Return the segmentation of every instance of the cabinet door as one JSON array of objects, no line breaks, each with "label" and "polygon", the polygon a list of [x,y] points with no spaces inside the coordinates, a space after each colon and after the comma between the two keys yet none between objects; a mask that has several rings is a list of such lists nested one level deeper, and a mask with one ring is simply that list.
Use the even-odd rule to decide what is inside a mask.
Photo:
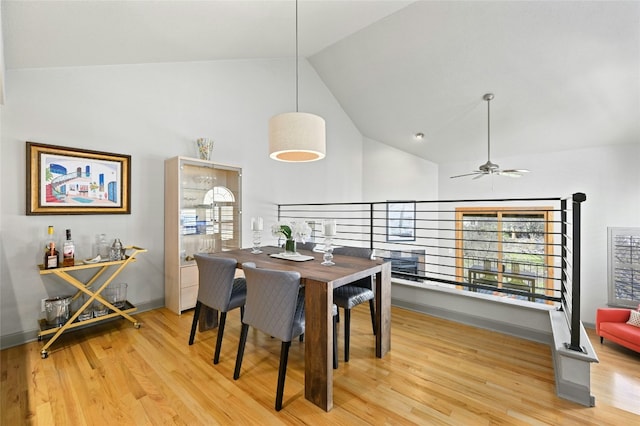
[{"label": "cabinet door", "polygon": [[240,232],[241,227],[240,212],[240,173],[238,169],[233,169],[212,165],[208,167],[204,165],[184,164],[182,171],[180,219],[180,246],[181,264],[185,265],[192,261],[194,253],[209,253],[241,247]]},{"label": "cabinet door", "polygon": [[195,307],[197,299],[198,287],[198,269],[196,265],[191,265],[180,268],[180,310],[183,311]]}]

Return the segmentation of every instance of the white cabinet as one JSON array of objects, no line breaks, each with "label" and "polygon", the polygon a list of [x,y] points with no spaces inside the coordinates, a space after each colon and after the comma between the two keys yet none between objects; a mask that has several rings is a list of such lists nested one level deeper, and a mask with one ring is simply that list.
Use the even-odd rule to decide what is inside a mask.
[{"label": "white cabinet", "polygon": [[218,164],[208,161],[184,157],[175,157],[165,161],[165,306],[178,314],[195,306],[198,288],[198,272],[194,257],[194,253],[213,252],[241,248],[241,168]]}]

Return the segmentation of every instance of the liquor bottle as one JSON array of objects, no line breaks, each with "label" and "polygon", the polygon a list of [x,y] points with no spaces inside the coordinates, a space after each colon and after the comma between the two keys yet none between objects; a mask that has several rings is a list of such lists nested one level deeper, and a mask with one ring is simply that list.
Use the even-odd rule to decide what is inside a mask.
[{"label": "liquor bottle", "polygon": [[47,238],[45,239],[44,246],[44,251],[45,253],[49,252],[50,246],[51,241],[55,244],[56,241],[54,231],[54,226],[49,225],[47,231]]},{"label": "liquor bottle", "polygon": [[71,230],[67,228],[66,233],[66,239],[63,246],[63,267],[74,266],[75,246],[73,241],[71,238]]},{"label": "liquor bottle", "polygon": [[59,267],[59,253],[55,246],[55,242],[51,241],[48,249],[45,253],[44,258],[44,269],[51,269]]}]

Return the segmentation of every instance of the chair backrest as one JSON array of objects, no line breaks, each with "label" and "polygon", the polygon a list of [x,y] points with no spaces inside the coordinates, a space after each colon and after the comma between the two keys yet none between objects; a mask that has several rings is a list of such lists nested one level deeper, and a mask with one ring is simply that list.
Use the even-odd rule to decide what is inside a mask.
[{"label": "chair backrest", "polygon": [[344,246],[342,247],[338,247],[334,248],[333,253],[334,254],[371,259],[373,252],[373,250],[369,248]]},{"label": "chair backrest", "polygon": [[[253,262],[245,262],[242,266],[245,275],[247,287],[247,297],[242,322],[260,330],[284,342],[288,342],[298,335],[304,333],[304,315],[302,315],[302,322],[295,323],[296,309],[303,309],[303,306],[298,307],[298,297],[300,290],[300,273],[293,271],[281,271],[261,268],[257,268]],[[299,310],[298,315],[303,314]]]},{"label": "chair backrest", "polygon": [[[342,247],[337,247],[333,249],[333,254],[340,255],[371,259],[373,254],[373,250],[369,248],[344,246]],[[370,289],[373,289],[373,276],[364,278],[349,284]]]},{"label": "chair backrest", "polygon": [[298,250],[304,250],[313,251],[314,247],[318,244],[315,242],[309,242],[311,241],[303,243],[299,242],[296,245],[296,246]]},{"label": "chair backrest", "polygon": [[[308,241],[310,242],[303,242],[305,243],[300,242],[296,242],[296,250],[304,250],[313,251],[314,247],[318,244],[316,242],[312,242]],[[285,244],[284,243],[279,246],[284,249]]]},{"label": "chair backrest", "polygon": [[224,258],[202,254],[195,254],[194,256],[198,267],[199,275],[198,301],[211,308],[225,312],[227,311],[231,296],[236,268],[237,264],[237,260],[229,258]]}]

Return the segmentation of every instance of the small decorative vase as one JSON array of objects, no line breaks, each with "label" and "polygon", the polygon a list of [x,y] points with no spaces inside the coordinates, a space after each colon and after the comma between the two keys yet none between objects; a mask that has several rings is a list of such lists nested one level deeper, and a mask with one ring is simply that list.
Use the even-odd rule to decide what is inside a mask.
[{"label": "small decorative vase", "polygon": [[296,247],[296,241],[293,239],[287,239],[285,242],[285,255],[290,255],[292,256],[297,254]]},{"label": "small decorative vase", "polygon": [[214,142],[212,139],[204,138],[200,138],[196,141],[198,156],[198,158],[202,160],[211,160],[212,149]]}]

